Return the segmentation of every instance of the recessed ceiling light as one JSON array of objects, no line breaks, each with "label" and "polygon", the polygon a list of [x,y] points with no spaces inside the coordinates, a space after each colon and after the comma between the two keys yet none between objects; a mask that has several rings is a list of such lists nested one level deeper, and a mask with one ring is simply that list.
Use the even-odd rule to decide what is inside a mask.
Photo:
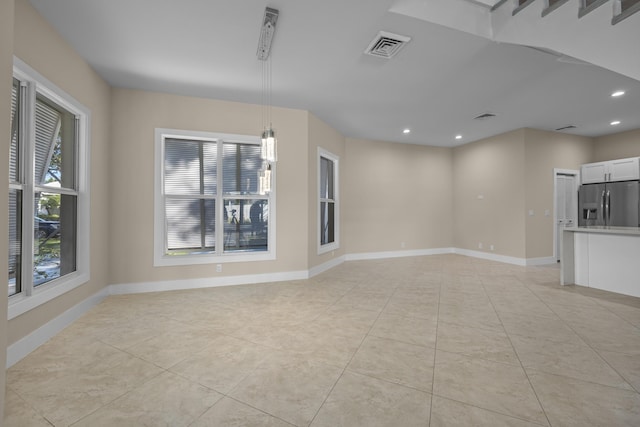
[{"label": "recessed ceiling light", "polygon": [[462,139],[462,135],[457,135],[456,134],[455,139],[458,140]]},{"label": "recessed ceiling light", "polygon": [[619,125],[621,122],[619,120],[615,120],[615,121],[610,122],[610,125],[615,126],[615,125]]},{"label": "recessed ceiling light", "polygon": [[616,91],[611,94],[611,97],[619,97],[624,95],[625,93],[625,91],[619,90],[620,91]]},{"label": "recessed ceiling light", "polygon": [[403,134],[408,134],[412,131],[408,128],[405,128],[403,131]]}]

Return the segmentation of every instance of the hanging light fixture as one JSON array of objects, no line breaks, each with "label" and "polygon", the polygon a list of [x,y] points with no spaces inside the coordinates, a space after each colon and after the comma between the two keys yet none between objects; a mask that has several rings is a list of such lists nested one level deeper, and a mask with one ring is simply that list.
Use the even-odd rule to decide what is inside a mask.
[{"label": "hanging light fixture", "polygon": [[[270,54],[271,46],[279,13],[277,9],[266,7],[263,22],[261,28],[257,54],[258,59],[262,62],[262,119],[263,131],[261,137],[261,158],[267,163],[273,163],[277,161],[277,141],[271,120],[271,94],[272,90],[271,67],[271,58]],[[270,180],[270,165],[265,165],[262,170],[266,173],[268,170],[269,182]]]},{"label": "hanging light fixture", "polygon": [[260,195],[268,194],[271,190],[271,168],[270,164],[264,160],[262,168],[258,172],[258,191]]}]

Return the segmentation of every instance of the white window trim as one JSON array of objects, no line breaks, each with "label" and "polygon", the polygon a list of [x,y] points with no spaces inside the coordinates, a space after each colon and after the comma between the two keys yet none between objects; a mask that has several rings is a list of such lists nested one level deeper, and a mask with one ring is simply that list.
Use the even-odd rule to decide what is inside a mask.
[{"label": "white window trim", "polygon": [[[91,115],[90,110],[14,55],[13,75],[21,81],[29,82],[29,89],[33,95],[37,92],[78,116],[78,137],[77,204],[76,271],[34,288],[24,289],[19,293],[9,297],[8,312],[8,319],[12,319],[72,290],[89,281],[90,277],[90,178],[89,170],[90,152],[90,131]],[[29,193],[33,193],[33,177],[29,177],[24,184]],[[30,121],[27,135],[33,135],[35,131],[35,123]],[[33,230],[23,234],[23,238],[33,240]]]},{"label": "white window trim", "polygon": [[[317,227],[317,253],[320,254],[339,249],[340,245],[340,203],[339,190],[340,186],[339,167],[339,157],[332,153],[318,146],[317,167]],[[321,157],[331,160],[334,164],[334,202],[335,206],[334,219],[335,223],[334,232],[334,242],[325,244],[321,244],[321,207]]]},{"label": "white window trim", "polygon": [[[163,184],[164,168],[164,143],[166,139],[174,138],[183,139],[187,138],[195,140],[240,142],[260,144],[259,136],[217,133],[163,128],[155,128],[155,152],[154,161],[155,165],[154,188],[154,267],[219,263],[268,261],[276,259],[276,196],[276,164],[271,164],[272,174],[271,192],[266,197],[269,201],[268,242],[268,250],[259,252],[246,252],[184,255],[177,256],[173,255],[166,255],[166,222],[164,204],[164,188]],[[216,233],[217,238],[220,233]]]}]

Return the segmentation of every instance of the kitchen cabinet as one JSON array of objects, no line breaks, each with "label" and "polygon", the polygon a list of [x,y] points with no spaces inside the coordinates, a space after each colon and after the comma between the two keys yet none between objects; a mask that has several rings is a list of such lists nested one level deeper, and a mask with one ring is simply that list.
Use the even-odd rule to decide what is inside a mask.
[{"label": "kitchen cabinet", "polygon": [[634,157],[603,162],[599,162],[582,165],[581,170],[581,183],[584,184],[610,182],[633,180],[640,180],[640,158]]},{"label": "kitchen cabinet", "polygon": [[637,279],[640,275],[640,265],[637,261],[640,250],[640,228],[634,227],[579,227],[575,228],[564,228],[562,236],[561,269],[561,285],[568,285],[572,284],[600,289],[621,294],[640,297],[640,283]]}]

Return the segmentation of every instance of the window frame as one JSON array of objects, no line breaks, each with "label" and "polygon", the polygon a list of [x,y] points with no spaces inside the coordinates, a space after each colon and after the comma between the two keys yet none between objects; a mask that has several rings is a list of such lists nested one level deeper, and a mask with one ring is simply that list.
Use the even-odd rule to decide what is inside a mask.
[{"label": "window frame", "polygon": [[587,5],[586,0],[580,0],[578,17],[581,18],[592,11],[596,9],[604,4],[610,0],[595,0],[591,3]]},{"label": "window frame", "polygon": [[610,24],[614,25],[620,22],[634,14],[640,11],[640,2],[636,2],[630,5],[623,8],[623,0],[614,0],[613,5],[614,15]]},{"label": "window frame", "polygon": [[[276,169],[275,164],[271,164],[272,175],[271,192],[267,195],[257,197],[253,194],[250,198],[264,199],[268,201],[269,211],[267,247],[267,251],[250,251],[224,252],[224,245],[215,244],[215,253],[172,255],[167,255],[167,236],[165,206],[164,179],[165,139],[183,139],[215,142],[219,144],[227,143],[236,143],[260,145],[261,141],[260,136],[230,134],[222,133],[161,128],[155,128],[155,152],[154,161],[155,165],[154,188],[154,267],[239,262],[267,261],[276,259]],[[219,218],[224,218],[222,211],[224,207],[222,202],[226,199],[242,199],[242,195],[224,195],[222,183],[218,181],[216,199],[216,225]],[[218,172],[222,171],[223,158],[218,157]],[[216,227],[216,242],[221,242],[220,230]],[[222,236],[225,231],[222,227]]]},{"label": "window frame", "polygon": [[[318,193],[317,206],[317,253],[321,254],[336,250],[340,248],[340,221],[339,172],[339,156],[336,155],[318,146],[317,167],[317,189]],[[333,187],[334,196],[332,201],[334,204],[334,241],[329,243],[322,244],[322,228],[321,217],[322,203],[331,201],[322,197],[322,189],[321,166],[323,157],[333,163],[334,178],[333,181],[334,189]]]},{"label": "window frame", "polygon": [[553,3],[550,2],[553,0],[545,0],[545,6],[541,14],[542,18],[546,16],[550,13],[554,11],[569,1],[567,0],[557,0]]},{"label": "window frame", "polygon": [[[8,319],[12,319],[76,288],[90,281],[90,182],[89,177],[91,113],[89,109],[20,59],[14,56],[13,67],[13,77],[20,81],[20,87],[26,91],[21,108],[21,119],[19,137],[19,182],[9,182],[9,189],[22,190],[22,232],[21,236],[22,258],[21,266],[22,276],[22,285],[21,292],[9,296]],[[35,138],[35,103],[37,95],[41,95],[75,115],[77,119],[75,173],[75,190],[59,189],[55,193],[72,195],[76,197],[76,270],[38,286],[33,285],[34,256],[33,251],[34,240],[33,221],[35,211],[33,203],[27,202],[33,200],[36,192],[48,189],[36,182],[34,174]]]},{"label": "window frame", "polygon": [[516,15],[518,13],[525,8],[534,2],[536,0],[526,0],[521,2],[520,0],[513,0],[514,4],[514,8],[512,12],[512,16]]}]

